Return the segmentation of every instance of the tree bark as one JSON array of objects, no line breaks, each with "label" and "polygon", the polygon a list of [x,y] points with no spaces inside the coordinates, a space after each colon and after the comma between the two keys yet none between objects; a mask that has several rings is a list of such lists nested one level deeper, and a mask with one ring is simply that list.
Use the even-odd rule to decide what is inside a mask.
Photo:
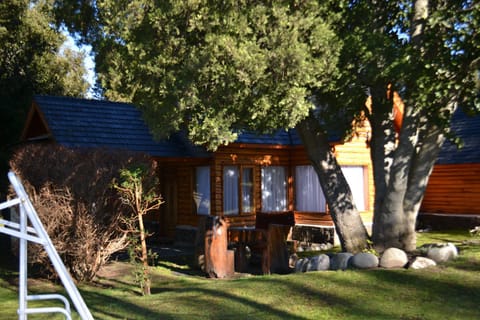
[{"label": "tree bark", "polygon": [[367,247],[368,234],[357,209],[354,203],[352,193],[331,149],[326,133],[323,131],[318,120],[312,115],[311,115],[298,124],[296,128],[299,134],[308,156],[317,173],[327,203],[338,235],[342,250],[354,253],[360,252]]},{"label": "tree bark", "polygon": [[148,255],[147,247],[146,242],[146,235],[143,220],[143,214],[139,210],[138,216],[139,228],[142,258],[143,280],[142,284],[143,288],[143,294],[147,296],[151,294],[151,286],[149,274]]},{"label": "tree bark", "polygon": [[[425,128],[422,132],[420,137],[421,141],[421,145],[414,157],[410,172],[408,187],[403,204],[406,223],[405,223],[403,232],[404,236],[402,240],[405,251],[413,251],[416,247],[416,236],[415,227],[418,214],[430,176],[433,170],[434,165],[445,140],[442,128],[437,124],[432,121],[428,121]],[[453,103],[446,106],[446,107],[452,115],[456,107]]]},{"label": "tree bark", "polygon": [[[371,125],[372,133],[370,144],[370,150],[373,169],[373,173],[375,189],[374,212],[380,212],[387,189],[390,173],[391,166],[393,162],[393,156],[396,145],[395,138],[395,132],[392,120],[393,119],[392,106],[393,100],[386,94],[388,89],[385,83],[371,88],[371,112],[367,115]],[[374,220],[373,228],[376,225]]]},{"label": "tree bark", "polygon": [[[423,115],[423,106],[408,105],[406,109],[398,142],[393,154],[393,160],[389,173],[386,177],[386,190],[380,195],[382,199],[377,198],[382,203],[375,203],[374,224],[372,238],[376,250],[381,252],[390,247],[394,247],[410,251],[414,250],[416,246],[415,231],[416,216],[427,184],[422,189],[418,183],[427,180],[437,156],[431,160],[431,167],[421,170],[413,168],[419,159],[426,160],[423,155],[417,152],[418,148],[423,146],[428,141],[422,141],[418,145],[419,131],[419,124]],[[424,27],[428,16],[429,0],[415,0],[414,5],[414,13],[412,19],[411,37],[413,46],[418,55],[413,59],[420,62],[422,53]],[[378,154],[380,150],[372,151],[372,156]],[[379,162],[372,159],[375,167]],[[381,145],[375,145],[374,148],[381,148]],[[372,115],[375,124],[375,117],[379,115]],[[372,110],[377,106],[373,105]],[[390,104],[391,109],[394,104]]]},{"label": "tree bark", "polygon": [[402,241],[406,222],[405,218],[403,205],[409,182],[410,170],[415,152],[418,135],[418,123],[419,113],[413,108],[406,108],[397,148],[396,146],[388,180],[387,187],[381,206],[377,207],[375,214],[374,225],[372,237],[376,251],[383,252],[386,248],[394,247],[404,249]]}]

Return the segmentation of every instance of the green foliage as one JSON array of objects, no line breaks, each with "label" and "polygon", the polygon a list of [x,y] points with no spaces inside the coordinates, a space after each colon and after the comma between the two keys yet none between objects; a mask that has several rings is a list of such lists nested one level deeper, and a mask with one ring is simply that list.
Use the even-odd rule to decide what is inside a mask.
[{"label": "green foliage", "polygon": [[134,277],[134,283],[139,286],[143,294],[145,291],[145,287],[150,285],[151,280],[149,274],[148,265],[155,265],[158,259],[158,254],[150,249],[148,250],[147,255],[148,261],[149,261],[147,266],[143,263],[142,258],[142,249],[140,239],[137,234],[129,236],[129,246],[127,247],[127,251],[129,258],[130,262],[133,266],[132,274]]},{"label": "green foliage", "polygon": [[234,140],[239,132],[245,128],[261,131],[270,131],[280,128],[291,128],[308,114],[313,106],[309,98],[315,91],[330,87],[330,80],[336,76],[336,68],[341,42],[330,29],[330,17],[325,14],[324,6],[317,1],[276,1],[272,2],[228,1],[215,2],[207,1],[105,1],[95,1],[98,9],[96,15],[97,23],[102,29],[93,43],[99,77],[107,98],[114,100],[131,101],[142,108],[149,126],[158,138],[181,128],[187,128],[191,139],[198,144],[205,144],[211,149]]},{"label": "green foliage", "polygon": [[370,88],[380,85],[384,88],[391,82],[394,89],[399,91],[406,105],[425,110],[429,121],[435,121],[444,128],[448,127],[451,114],[444,108],[453,102],[472,113],[480,111],[479,89],[480,49],[478,30],[480,22],[479,7],[478,3],[462,0],[444,2],[430,1],[428,7],[428,13],[422,23],[421,35],[417,35],[415,27],[412,23],[415,1],[353,1],[344,16],[344,24],[339,24],[340,37],[344,40],[344,49],[342,53],[342,70],[346,72],[342,81],[349,86]]},{"label": "green foliage", "polygon": [[135,163],[119,170],[119,178],[113,180],[113,187],[119,191],[123,203],[131,208],[136,214],[143,215],[158,208],[163,203],[162,199],[157,190],[158,186],[158,179],[156,173],[156,164],[153,160],[147,163]]},{"label": "green foliage", "polygon": [[367,246],[362,252],[366,253],[370,253],[378,257],[380,256],[380,255],[377,250],[375,250],[374,244],[372,240],[368,239],[367,242]]},{"label": "green foliage", "polygon": [[113,179],[113,187],[119,192],[122,203],[130,208],[132,212],[137,216],[137,229],[131,230],[133,237],[128,250],[131,262],[135,265],[135,274],[136,281],[140,286],[144,295],[150,295],[150,291],[149,260],[155,260],[157,255],[147,249],[146,239],[149,235],[144,226],[143,215],[159,208],[162,203],[161,197],[157,192],[158,183],[155,168],[156,164],[152,161],[148,165],[140,163],[135,163],[125,168],[119,169],[119,182]]},{"label": "green foliage", "polygon": [[74,96],[80,97],[85,95],[88,87],[87,81],[83,78],[86,72],[83,62],[84,54],[67,48],[61,49],[65,38],[54,26],[51,11],[51,1],[43,0],[37,1],[15,0],[2,0],[0,4],[0,130],[0,178],[2,182],[6,177],[7,164],[11,146],[18,142],[23,124],[26,118],[26,113],[31,104],[32,94],[44,94]]}]

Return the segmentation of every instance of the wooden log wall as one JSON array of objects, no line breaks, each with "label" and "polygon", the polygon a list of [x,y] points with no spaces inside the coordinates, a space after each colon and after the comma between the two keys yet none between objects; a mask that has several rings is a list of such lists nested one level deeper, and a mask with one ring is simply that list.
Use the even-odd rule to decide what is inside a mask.
[{"label": "wooden log wall", "polygon": [[[235,143],[228,146],[219,148],[215,154],[214,165],[214,190],[212,190],[212,205],[214,205],[214,210],[218,215],[223,215],[223,170],[224,166],[236,165],[240,167],[249,167],[253,168],[254,182],[254,204],[255,212],[261,210],[261,166],[285,166],[289,171],[290,165],[290,151],[288,147],[284,146],[258,145],[253,145],[237,144]],[[290,194],[292,188],[290,180],[288,190]],[[287,171],[287,176],[291,176],[291,172]],[[292,203],[289,203],[289,208],[292,208]],[[292,202],[292,197],[289,197],[289,201]],[[245,213],[242,215],[247,215],[252,213]]]},{"label": "wooden log wall", "polygon": [[160,225],[161,235],[172,239],[175,234],[175,229],[177,225],[198,226],[200,216],[195,211],[194,201],[193,197],[195,173],[195,167],[210,164],[211,159],[198,159],[192,158],[190,159],[156,159],[159,163],[159,176],[160,192],[165,202],[160,208],[160,216],[161,214]]},{"label": "wooden log wall", "polygon": [[[367,135],[366,131],[361,131],[343,144],[337,144],[333,146],[335,155],[339,164],[346,166],[364,166],[364,175],[365,205],[366,209],[361,215],[364,223],[372,223],[375,186],[374,187],[373,170],[370,155],[370,150],[367,141]],[[298,146],[291,149],[291,157],[292,171],[295,165],[310,165],[310,162],[303,147]]]},{"label": "wooden log wall", "polygon": [[464,214],[480,214],[480,164],[446,164],[444,165],[435,165],[434,169],[430,177],[423,201],[421,207],[420,212],[429,213]]},{"label": "wooden log wall", "polygon": [[295,224],[317,225],[329,226],[333,226],[333,222],[331,217],[330,214],[326,213],[310,212],[300,212],[296,211],[294,212],[295,220]]},{"label": "wooden log wall", "polygon": [[[288,200],[287,211],[294,211],[294,181],[293,181],[295,166],[311,164],[302,146],[281,146],[246,144],[235,143],[220,148],[213,154],[212,158],[199,159],[195,158],[185,159],[156,159],[159,163],[159,173],[161,192],[166,203],[160,207],[160,228],[165,236],[172,236],[177,225],[197,226],[200,216],[196,214],[193,198],[195,175],[195,166],[211,165],[211,215],[223,216],[223,166],[236,165],[240,168],[248,167],[253,169],[254,181],[254,212],[242,213],[237,216],[226,216],[228,223],[233,226],[254,226],[255,212],[261,212],[261,166],[283,166],[287,169],[288,185]],[[365,200],[367,211],[362,213],[365,223],[371,221],[374,193],[372,168],[370,158],[370,152],[366,144],[366,136],[365,132],[340,145],[335,145],[334,150],[340,165],[352,165],[364,167],[366,198]]]}]

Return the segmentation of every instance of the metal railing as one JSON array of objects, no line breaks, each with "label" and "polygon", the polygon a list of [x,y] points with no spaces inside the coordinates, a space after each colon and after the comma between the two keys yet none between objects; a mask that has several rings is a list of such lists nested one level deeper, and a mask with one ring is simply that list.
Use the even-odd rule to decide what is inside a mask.
[{"label": "metal railing", "polygon": [[[71,320],[71,312],[69,300],[61,295],[55,294],[28,295],[27,280],[27,248],[28,241],[42,245],[46,251],[52,264],[57,272],[64,287],[74,305],[77,312],[82,320],[94,320],[90,312],[66,268],[41,222],[23,186],[20,181],[13,172],[9,172],[8,177],[18,197],[0,204],[0,210],[19,206],[19,223],[6,220],[0,218],[0,232],[15,237],[19,239],[19,298],[18,319],[23,320],[27,319],[28,314],[51,313],[60,313],[64,315],[67,320]],[[40,300],[59,300],[63,303],[63,307],[48,307],[28,308],[28,301],[38,301]]]}]

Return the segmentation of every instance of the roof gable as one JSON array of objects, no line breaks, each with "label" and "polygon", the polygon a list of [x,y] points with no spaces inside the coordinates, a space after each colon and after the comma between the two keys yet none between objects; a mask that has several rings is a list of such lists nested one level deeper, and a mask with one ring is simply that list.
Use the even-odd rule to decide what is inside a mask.
[{"label": "roof gable", "polygon": [[[33,109],[37,111],[46,124],[46,128],[56,142],[67,147],[77,148],[82,147],[103,147],[149,153],[153,156],[166,157],[181,157],[206,156],[206,152],[200,152],[195,148],[189,148],[175,138],[155,142],[142,117],[140,111],[131,104],[98,100],[92,100],[62,97],[44,96],[35,96]],[[33,115],[27,123],[24,133],[32,132],[32,128],[36,119]],[[34,138],[32,134],[27,134],[24,138]]]}]

